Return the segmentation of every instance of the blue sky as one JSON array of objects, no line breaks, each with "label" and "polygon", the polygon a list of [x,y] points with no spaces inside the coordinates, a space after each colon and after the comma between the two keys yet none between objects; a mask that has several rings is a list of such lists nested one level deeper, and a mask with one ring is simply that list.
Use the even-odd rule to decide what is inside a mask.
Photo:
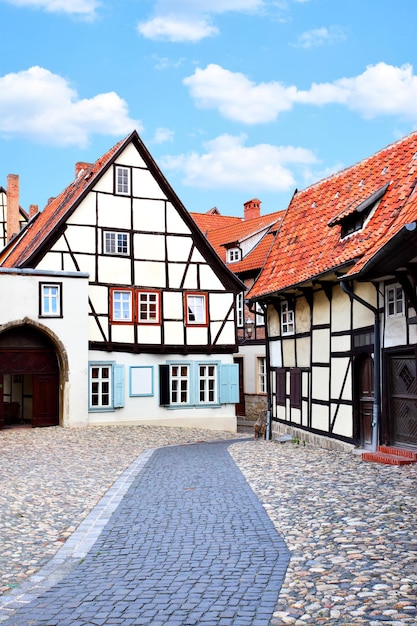
[{"label": "blue sky", "polygon": [[19,174],[21,206],[27,210],[31,203],[43,206],[73,180],[76,161],[93,162],[135,127],[188,211],[204,212],[216,205],[223,215],[242,215],[244,202],[256,196],[262,201],[262,214],[286,208],[293,192],[369,155],[417,128],[417,4],[416,0],[119,0],[0,0],[1,47],[0,64],[0,185],[6,186],[7,173]]}]

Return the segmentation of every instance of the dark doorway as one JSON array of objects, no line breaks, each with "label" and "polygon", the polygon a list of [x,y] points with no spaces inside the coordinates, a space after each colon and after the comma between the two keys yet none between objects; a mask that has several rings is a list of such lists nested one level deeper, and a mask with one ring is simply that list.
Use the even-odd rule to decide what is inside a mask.
[{"label": "dark doorway", "polygon": [[360,437],[360,444],[363,449],[372,449],[372,428],[374,401],[374,366],[373,361],[370,355],[366,354],[358,357],[356,364],[357,385],[359,400],[359,415]]},{"label": "dark doorway", "polygon": [[244,377],[243,358],[239,357],[234,357],[234,363],[239,365],[239,402],[235,406],[235,413],[237,417],[244,417],[246,413],[245,406],[244,383]]},{"label": "dark doorway", "polygon": [[24,326],[19,326],[0,334],[0,428],[7,428],[23,426],[50,426],[59,424],[59,368],[56,350],[49,338],[35,328]]},{"label": "dark doorway", "polygon": [[416,360],[414,352],[404,353],[398,354],[393,354],[389,355],[388,367],[389,373],[389,437],[391,445],[402,447],[417,447],[417,390],[416,367]]}]

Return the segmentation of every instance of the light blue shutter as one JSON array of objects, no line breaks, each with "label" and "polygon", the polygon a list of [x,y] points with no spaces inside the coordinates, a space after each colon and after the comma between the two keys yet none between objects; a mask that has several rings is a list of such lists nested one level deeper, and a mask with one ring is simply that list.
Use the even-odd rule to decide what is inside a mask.
[{"label": "light blue shutter", "polygon": [[220,367],[220,403],[222,404],[239,402],[239,368],[238,364],[222,364]]},{"label": "light blue shutter", "polygon": [[113,365],[113,404],[114,408],[124,407],[124,365]]}]

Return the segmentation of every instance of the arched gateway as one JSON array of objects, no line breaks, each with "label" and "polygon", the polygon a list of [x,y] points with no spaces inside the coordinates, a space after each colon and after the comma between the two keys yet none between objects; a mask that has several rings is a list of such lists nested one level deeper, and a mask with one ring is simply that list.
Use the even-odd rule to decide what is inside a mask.
[{"label": "arched gateway", "polygon": [[56,346],[48,334],[35,326],[27,325],[13,325],[0,333],[0,429],[21,426],[47,426],[60,425],[60,373],[59,356]]}]

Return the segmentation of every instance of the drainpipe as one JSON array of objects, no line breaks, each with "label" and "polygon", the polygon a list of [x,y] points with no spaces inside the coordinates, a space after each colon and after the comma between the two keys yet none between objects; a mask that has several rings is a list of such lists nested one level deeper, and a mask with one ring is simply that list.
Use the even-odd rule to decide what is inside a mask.
[{"label": "drainpipe", "polygon": [[374,313],[374,396],[373,409],[372,432],[372,451],[376,451],[378,444],[378,430],[381,400],[380,387],[380,373],[381,369],[380,358],[380,323],[379,310],[373,306],[356,294],[352,290],[346,282],[340,281],[341,289],[352,299],[354,299]]},{"label": "drainpipe", "polygon": [[267,306],[260,303],[263,311],[264,317],[265,346],[266,376],[267,409],[266,416],[266,427],[265,438],[268,442],[272,437],[271,410],[271,396],[270,373],[270,357],[269,340],[267,318]]}]

